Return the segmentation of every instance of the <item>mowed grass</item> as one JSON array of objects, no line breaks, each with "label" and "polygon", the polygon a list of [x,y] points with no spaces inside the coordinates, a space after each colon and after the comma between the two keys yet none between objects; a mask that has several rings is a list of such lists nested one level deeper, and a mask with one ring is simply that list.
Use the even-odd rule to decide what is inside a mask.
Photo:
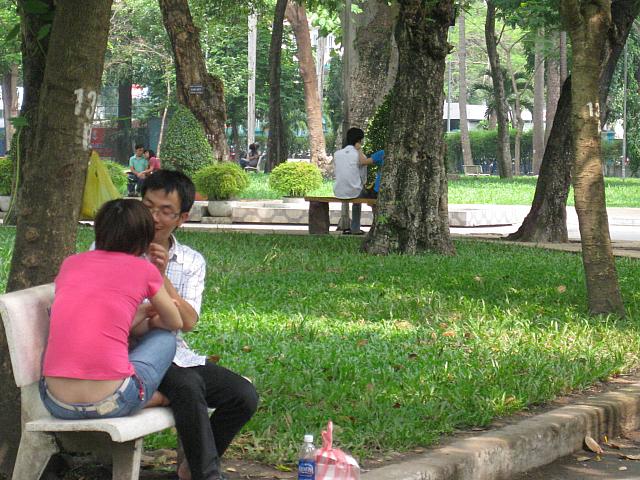
[{"label": "mowed grass", "polygon": [[[456,180],[449,180],[448,185],[448,198],[450,204],[487,204],[510,205],[530,205],[534,196],[537,178],[533,177],[516,177],[510,180],[502,180],[496,176],[486,177],[462,177]],[[624,180],[617,178],[605,178],[607,206],[612,207],[640,207],[640,179],[630,178]],[[268,175],[262,174],[251,174],[251,185],[240,197],[244,199],[280,199],[280,195],[270,190],[268,186]],[[309,194],[317,196],[333,196],[333,181],[325,180],[322,187]],[[574,205],[573,191],[571,188],[568,199],[568,205]]]},{"label": "mowed grass", "polygon": [[[335,442],[361,459],[432,444],[445,433],[490,423],[492,419],[553,398],[557,395],[638,366],[640,343],[640,262],[628,259],[617,260],[620,282],[627,308],[627,319],[591,318],[587,315],[582,266],[578,255],[517,247],[508,244],[456,241],[457,255],[449,257],[435,255],[371,257],[359,252],[359,238],[193,233],[182,233],[179,239],[203,253],[207,260],[208,272],[201,320],[196,331],[187,336],[191,345],[203,353],[220,356],[220,363],[253,379],[261,397],[260,409],[231,447],[229,455],[276,464],[293,463],[304,432],[318,436],[330,418],[336,423]],[[0,228],[0,252],[3,258],[2,283],[6,280],[13,230]],[[150,447],[176,446],[172,433],[166,433],[151,439]],[[79,249],[87,248],[93,233],[85,228],[80,234]]]}]

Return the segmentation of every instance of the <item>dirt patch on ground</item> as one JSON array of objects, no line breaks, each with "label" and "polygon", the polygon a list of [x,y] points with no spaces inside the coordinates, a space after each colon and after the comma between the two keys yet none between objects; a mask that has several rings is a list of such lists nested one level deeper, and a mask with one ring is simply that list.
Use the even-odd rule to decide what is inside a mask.
[{"label": "dirt patch on ground", "polygon": [[[616,390],[640,382],[640,370],[629,374],[619,375],[604,382],[600,382],[582,391],[570,393],[546,404],[531,406],[526,410],[510,416],[497,419],[485,428],[475,428],[457,431],[453,434],[442,438],[439,444],[424,448],[416,448],[409,452],[389,452],[365,460],[361,465],[364,472],[390,464],[418,457],[432,449],[444,446],[464,438],[477,435],[487,431],[495,430],[562,406],[583,402],[598,394]],[[223,474],[230,479],[261,479],[284,480],[296,478],[295,465],[281,465],[277,467],[248,460],[225,458],[223,462]],[[158,450],[144,453],[140,478],[144,480],[173,480],[178,478],[176,474],[176,450]],[[61,478],[65,480],[108,480],[112,477],[109,469],[86,460],[71,459],[72,468],[60,477],[50,477],[46,480]]]}]

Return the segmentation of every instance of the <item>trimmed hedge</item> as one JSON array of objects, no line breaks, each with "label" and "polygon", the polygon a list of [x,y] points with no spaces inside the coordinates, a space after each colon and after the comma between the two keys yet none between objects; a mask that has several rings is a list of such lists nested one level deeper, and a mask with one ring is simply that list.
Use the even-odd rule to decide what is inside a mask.
[{"label": "trimmed hedge", "polygon": [[209,200],[226,200],[236,196],[244,191],[249,185],[249,179],[247,174],[237,163],[223,162],[219,162],[206,166],[195,173],[193,180],[196,186],[197,191],[207,196]]},{"label": "trimmed hedge", "polygon": [[[497,153],[497,130],[473,130],[469,132],[473,160],[476,165],[487,165],[496,159]],[[447,149],[447,165],[450,172],[462,172],[463,161],[460,136],[459,132],[446,133]],[[527,173],[531,171],[533,152],[533,129],[523,132],[521,143],[521,157],[520,162]],[[605,140],[602,143],[603,164],[607,164],[619,159],[622,154],[622,140]],[[516,130],[510,130],[511,153],[514,154],[515,138]]]},{"label": "trimmed hedge", "polygon": [[203,167],[213,163],[213,155],[211,147],[207,140],[202,126],[187,107],[179,106],[169,122],[162,150],[162,159],[164,168],[178,170],[191,177]]},{"label": "trimmed hedge", "polygon": [[314,190],[322,187],[322,175],[320,169],[314,164],[303,162],[287,162],[281,164],[274,168],[269,177],[269,187],[281,195],[295,197],[301,197]]}]

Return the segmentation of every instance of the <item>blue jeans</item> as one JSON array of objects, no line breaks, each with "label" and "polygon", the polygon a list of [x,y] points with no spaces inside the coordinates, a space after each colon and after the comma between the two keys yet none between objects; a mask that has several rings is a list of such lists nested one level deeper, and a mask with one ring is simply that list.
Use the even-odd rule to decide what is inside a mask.
[{"label": "blue jeans", "polygon": [[135,374],[125,380],[119,389],[107,398],[95,403],[66,403],[55,398],[48,392],[44,377],[40,382],[40,395],[45,406],[52,415],[58,418],[71,420],[109,418],[128,416],[142,409],[157,389],[174,358],[176,347],[175,335],[169,331],[155,328],[140,338],[137,344],[129,353],[129,359],[135,370]]}]

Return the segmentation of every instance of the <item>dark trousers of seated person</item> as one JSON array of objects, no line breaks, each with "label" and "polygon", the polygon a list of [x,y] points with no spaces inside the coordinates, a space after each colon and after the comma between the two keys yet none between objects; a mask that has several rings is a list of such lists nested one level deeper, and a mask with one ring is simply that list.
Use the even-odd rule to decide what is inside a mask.
[{"label": "dark trousers of seated person", "polygon": [[[235,436],[254,414],[258,404],[258,396],[253,384],[241,376],[223,367],[207,361],[205,365],[185,368],[172,364],[159,387],[158,390],[168,398],[175,418],[176,428],[184,449],[185,456],[189,464],[193,480],[202,480],[217,479],[220,473],[220,459]],[[214,413],[209,417],[208,408],[215,408]]]}]

